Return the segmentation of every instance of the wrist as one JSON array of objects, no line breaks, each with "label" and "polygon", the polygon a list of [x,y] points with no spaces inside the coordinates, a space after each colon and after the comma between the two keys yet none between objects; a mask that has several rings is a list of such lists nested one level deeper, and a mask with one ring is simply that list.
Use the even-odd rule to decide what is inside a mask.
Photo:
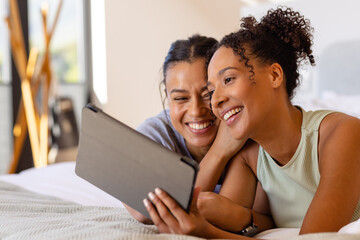
[{"label": "wrist", "polygon": [[213,146],[211,147],[210,148],[208,154],[212,156],[212,158],[216,160],[218,162],[225,164],[229,161],[232,156],[232,154],[231,153],[224,150],[224,148],[217,148]]},{"label": "wrist", "polygon": [[258,225],[254,222],[256,222],[254,218],[254,214],[252,210],[248,208],[249,216],[250,214],[250,219],[249,224],[242,229],[239,233],[239,234],[244,236],[251,237],[257,234],[258,232]]}]

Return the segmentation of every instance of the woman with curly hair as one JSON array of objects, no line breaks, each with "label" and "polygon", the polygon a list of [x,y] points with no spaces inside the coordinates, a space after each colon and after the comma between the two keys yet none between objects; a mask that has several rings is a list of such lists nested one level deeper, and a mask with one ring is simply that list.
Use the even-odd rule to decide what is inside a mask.
[{"label": "woman with curly hair", "polygon": [[[249,236],[257,231],[262,231],[273,227],[300,228],[300,234],[319,232],[336,232],[343,226],[360,217],[360,147],[360,120],[342,113],[324,110],[316,111],[306,111],[300,107],[292,105],[291,100],[299,80],[298,68],[303,61],[315,64],[311,49],[312,41],[312,29],[308,21],[303,16],[289,8],[271,10],[258,22],[252,17],[243,18],[240,31],[224,36],[208,66],[208,87],[212,95],[211,103],[214,114],[224,122],[236,139],[250,139],[230,163],[220,194],[199,197],[199,188],[195,192],[189,215],[184,211],[162,189],[157,189],[149,197],[153,205],[147,200],[143,201],[155,224],[161,229],[180,234],[189,234],[209,238],[244,238],[241,234]],[[197,208],[203,204],[208,205],[215,204],[229,213],[227,218],[220,221],[214,217],[204,216]],[[267,196],[262,203],[254,204],[254,198],[258,181],[262,187],[263,194]]]},{"label": "woman with curly hair", "polygon": [[[200,166],[200,170],[197,177],[196,186],[201,186],[203,191],[213,191],[218,192],[221,186],[226,166],[229,161],[239,150],[244,144],[245,140],[235,140],[223,122],[220,127],[220,122],[211,111],[210,106],[210,97],[207,87],[207,69],[206,64],[214,52],[218,42],[216,39],[196,34],[186,39],[179,39],[172,43],[163,64],[162,71],[163,79],[161,83],[160,88],[164,87],[165,98],[163,100],[163,104],[166,100],[169,109],[165,109],[156,116],[147,119],[137,127],[138,131],[150,138],[156,142],[171,150],[196,161]],[[152,223],[150,220],[135,210],[125,205],[130,214],[137,220],[144,223]]]}]

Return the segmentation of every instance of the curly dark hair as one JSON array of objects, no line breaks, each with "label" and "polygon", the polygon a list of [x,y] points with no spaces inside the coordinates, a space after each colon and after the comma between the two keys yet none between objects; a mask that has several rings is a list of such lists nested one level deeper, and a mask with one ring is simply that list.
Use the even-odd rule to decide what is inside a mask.
[{"label": "curly dark hair", "polygon": [[239,31],[227,35],[219,42],[218,49],[222,46],[228,47],[233,49],[234,54],[240,57],[240,61],[244,61],[245,66],[249,68],[250,76],[250,80],[254,80],[255,75],[253,66],[249,64],[249,58],[252,57],[266,64],[279,63],[283,69],[286,82],[286,89],[290,100],[293,96],[294,90],[299,84],[299,76],[298,67],[300,63],[309,61],[311,65],[315,65],[315,61],[311,49],[313,37],[312,33],[313,29],[310,25],[310,21],[303,16],[298,12],[294,11],[290,8],[284,7],[278,7],[276,10],[272,9],[268,11],[266,15],[259,22],[252,16],[242,18]]}]

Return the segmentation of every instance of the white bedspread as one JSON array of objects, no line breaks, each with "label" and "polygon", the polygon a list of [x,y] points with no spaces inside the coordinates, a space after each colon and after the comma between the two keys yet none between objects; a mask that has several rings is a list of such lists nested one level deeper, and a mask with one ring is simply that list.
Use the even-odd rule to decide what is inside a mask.
[{"label": "white bedspread", "polygon": [[[109,238],[124,239],[198,239],[187,236],[169,235],[157,235],[155,226],[146,226],[135,221],[127,212],[120,201],[116,199],[75,175],[75,162],[67,162],[52,165],[39,169],[31,169],[24,171],[19,174],[5,175],[0,175],[0,181],[4,181],[0,186],[1,197],[0,202],[0,237],[9,236],[9,239],[23,239],[15,236],[24,236],[33,228],[34,239],[45,239],[55,232],[59,231],[66,235],[60,235],[58,239],[68,239],[71,235],[69,231],[73,232],[76,239],[97,239],[102,233]],[[269,239],[360,239],[360,220],[359,220],[344,227],[337,233],[312,234],[297,236],[299,229],[274,229],[266,231],[257,235],[258,238]],[[21,186],[22,188],[15,187],[13,191],[10,186]],[[70,227],[68,223],[70,220],[74,223]],[[50,224],[50,228],[46,228],[48,220]],[[24,230],[24,225],[29,230]],[[7,187],[6,182],[11,184]],[[59,212],[66,213],[58,215]]]},{"label": "white bedspread", "polygon": [[65,162],[63,163],[59,163],[43,168],[34,169],[34,168],[23,171],[18,174],[1,175],[0,180],[6,181],[17,185],[31,191],[56,197],[86,206],[123,207],[122,202],[101,190],[79,177],[75,173],[75,162]]}]

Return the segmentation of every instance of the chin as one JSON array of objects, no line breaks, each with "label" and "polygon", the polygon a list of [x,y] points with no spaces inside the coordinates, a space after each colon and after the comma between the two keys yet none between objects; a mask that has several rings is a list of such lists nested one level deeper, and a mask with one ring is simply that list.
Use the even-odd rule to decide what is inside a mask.
[{"label": "chin", "polygon": [[237,128],[230,128],[230,133],[234,139],[239,140],[243,139],[244,138],[245,138],[244,130],[243,132],[241,128],[241,130]]},{"label": "chin", "polygon": [[201,148],[202,147],[210,147],[212,144],[214,140],[214,138],[203,140],[205,139],[196,139],[192,138],[191,141],[189,141],[187,142],[193,146]]}]

